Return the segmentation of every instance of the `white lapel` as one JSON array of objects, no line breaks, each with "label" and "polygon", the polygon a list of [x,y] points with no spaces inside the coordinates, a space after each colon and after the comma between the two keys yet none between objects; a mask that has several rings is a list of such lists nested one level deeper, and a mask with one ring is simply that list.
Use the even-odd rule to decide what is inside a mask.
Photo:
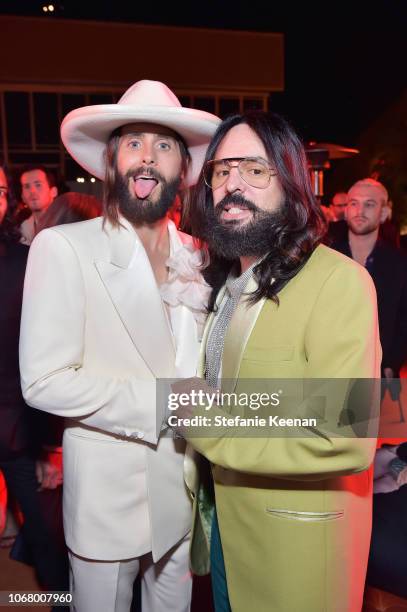
[{"label": "white lapel", "polygon": [[102,261],[94,262],[97,270],[122,322],[138,351],[155,377],[160,378],[170,378],[175,376],[175,352],[170,327],[148,257],[134,229],[125,219],[121,218],[122,227],[112,228],[108,223],[105,228],[110,241],[111,255],[110,262]]}]

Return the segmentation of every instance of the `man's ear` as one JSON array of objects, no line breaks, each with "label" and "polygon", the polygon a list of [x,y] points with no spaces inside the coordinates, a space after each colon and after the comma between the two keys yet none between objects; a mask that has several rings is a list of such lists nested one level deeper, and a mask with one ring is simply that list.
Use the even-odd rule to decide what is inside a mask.
[{"label": "man's ear", "polygon": [[58,188],[54,186],[50,188],[50,192],[53,198],[55,199],[57,197],[58,193]]},{"label": "man's ear", "polygon": [[183,190],[187,188],[185,181],[188,174],[189,169],[191,161],[184,160],[186,161],[183,161],[180,173],[180,185],[179,189]]},{"label": "man's ear", "polygon": [[380,222],[381,224],[385,222],[389,217],[390,212],[390,208],[386,205],[382,205],[380,216]]}]

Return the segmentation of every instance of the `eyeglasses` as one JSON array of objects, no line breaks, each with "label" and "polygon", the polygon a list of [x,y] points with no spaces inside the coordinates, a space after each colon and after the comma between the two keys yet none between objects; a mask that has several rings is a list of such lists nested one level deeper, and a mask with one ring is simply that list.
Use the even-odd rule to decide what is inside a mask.
[{"label": "eyeglasses", "polygon": [[203,172],[204,180],[207,186],[214,190],[225,184],[229,177],[231,168],[237,168],[239,175],[245,183],[253,187],[264,189],[268,187],[271,177],[278,175],[268,162],[262,158],[258,157],[248,157],[246,158],[230,158],[218,160],[210,160],[206,162]]}]

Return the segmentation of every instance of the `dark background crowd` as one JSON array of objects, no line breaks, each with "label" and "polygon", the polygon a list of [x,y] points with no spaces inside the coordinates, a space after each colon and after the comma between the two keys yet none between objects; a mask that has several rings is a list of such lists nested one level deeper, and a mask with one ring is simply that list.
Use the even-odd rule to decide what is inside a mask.
[{"label": "dark background crowd", "polygon": [[[192,3],[180,2],[176,10],[172,2],[153,12],[148,4],[113,9],[111,2],[99,2],[97,16],[89,6],[68,1],[56,4],[53,18],[111,21],[134,21],[145,24],[269,32],[285,32],[285,90],[271,95],[269,109],[285,113],[303,135],[304,141],[331,141],[358,149],[359,153],[328,160],[325,170],[325,192],[320,199],[327,221],[326,243],[365,266],[372,276],[377,290],[381,341],[383,348],[383,396],[391,399],[397,407],[396,421],[401,424],[407,419],[407,406],[403,405],[403,369],[407,355],[407,200],[405,111],[407,102],[403,64],[405,56],[405,12],[400,1],[365,4],[360,12],[350,3],[341,3],[341,10],[316,1],[305,8],[290,2],[284,9],[275,3],[251,2],[207,3],[206,11],[197,11]],[[54,165],[36,157],[32,164],[0,164],[0,546],[9,548],[13,559],[33,565],[41,588],[49,590],[68,590],[68,568],[62,528],[61,494],[62,482],[62,422],[26,407],[21,394],[18,364],[18,342],[24,274],[29,247],[36,234],[48,227],[94,218],[102,213],[102,202],[91,194],[74,192],[57,173]],[[407,517],[407,456],[403,440],[382,445],[375,463],[374,528],[367,584],[401,598],[407,598],[406,581]],[[38,2],[3,3],[2,14],[40,15]],[[178,226],[183,226],[182,204],[178,199],[172,214]],[[261,61],[248,46],[245,50],[245,66]],[[234,49],[218,61],[234,64]]]}]

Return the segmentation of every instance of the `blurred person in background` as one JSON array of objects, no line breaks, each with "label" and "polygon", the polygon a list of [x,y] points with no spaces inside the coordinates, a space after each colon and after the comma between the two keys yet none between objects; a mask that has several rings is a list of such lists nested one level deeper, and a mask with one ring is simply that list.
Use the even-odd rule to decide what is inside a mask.
[{"label": "blurred person in background", "polygon": [[329,207],[323,207],[326,218],[328,222],[328,228],[325,240],[326,244],[330,247],[333,241],[343,240],[346,236],[347,226],[344,216],[347,205],[347,192],[336,192],[332,199]]},{"label": "blurred person in background", "polygon": [[34,566],[40,586],[52,590],[66,590],[68,585],[67,561],[64,546],[57,543],[53,523],[55,515],[52,492],[44,490],[57,487],[61,480],[61,472],[47,467],[50,462],[42,453],[41,448],[49,433],[43,428],[43,424],[33,419],[33,411],[26,406],[21,393],[18,357],[19,332],[23,286],[28,248],[20,243],[20,234],[11,222],[11,213],[7,203],[8,188],[6,174],[3,167],[0,172],[0,182],[2,210],[6,209],[0,229],[0,341],[0,468],[3,473],[9,494],[16,501],[23,516],[22,537],[16,541],[24,544],[24,558],[30,560]]},{"label": "blurred person in background", "polygon": [[8,197],[7,199],[8,191],[8,184],[4,169],[0,166],[0,226],[5,218],[6,213],[8,209]]},{"label": "blurred person in background", "polygon": [[37,228],[36,235],[43,229],[56,226],[95,218],[101,215],[102,209],[102,204],[95,196],[74,192],[68,192],[56,197],[53,202],[45,212],[40,221]]},{"label": "blurred person in background", "polygon": [[31,212],[31,215],[20,224],[21,240],[23,244],[30,245],[34,237],[38,232],[37,229],[44,213],[52,203],[58,192],[55,175],[48,169],[45,166],[37,165],[24,166],[19,176],[21,191],[21,199]]},{"label": "blurred person in background", "polygon": [[407,357],[407,258],[402,251],[380,237],[380,227],[388,217],[388,193],[383,184],[371,178],[367,178],[356,182],[348,192],[348,206],[346,212],[347,231],[345,237],[332,243],[332,247],[353,259],[368,270],[374,282],[377,294],[380,336],[383,352],[382,367],[382,378],[387,380],[383,387],[383,393],[387,387],[394,401],[399,401],[400,420],[404,421],[403,411],[400,398],[401,386],[399,378],[401,368]]},{"label": "blurred person in background", "polygon": [[344,220],[345,216],[345,213],[347,205],[347,192],[337,192],[333,197],[331,202],[330,207],[334,215],[334,221]]},{"label": "blurred person in background", "polygon": [[406,527],[407,505],[407,454],[407,440],[395,445],[384,444],[376,452],[374,468],[373,524],[367,576],[367,584],[376,588],[384,590],[400,597],[407,598],[407,584],[406,580],[407,572],[407,532]]},{"label": "blurred person in background", "polygon": [[[35,568],[40,587],[49,590],[69,590],[68,562],[62,527],[61,491],[62,477],[62,454],[61,443],[63,427],[63,420],[57,417],[32,410],[26,405],[21,394],[18,349],[22,294],[28,247],[20,242],[20,235],[17,228],[12,226],[11,213],[7,204],[8,185],[4,169],[0,167],[0,206],[3,222],[0,226],[0,316],[0,467],[4,475],[9,492],[18,504],[23,516],[23,527],[11,552],[12,559],[32,564]],[[49,207],[42,219],[40,229],[92,218],[100,215],[100,204],[94,197],[75,193],[61,195],[53,208]]]}]

